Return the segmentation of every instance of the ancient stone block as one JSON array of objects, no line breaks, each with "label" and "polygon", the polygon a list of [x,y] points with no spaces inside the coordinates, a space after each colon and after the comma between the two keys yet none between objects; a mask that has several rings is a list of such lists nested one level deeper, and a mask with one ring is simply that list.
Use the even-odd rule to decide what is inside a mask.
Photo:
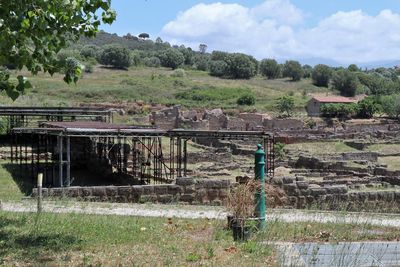
[{"label": "ancient stone block", "polygon": [[283,184],[290,184],[294,182],[294,179],[290,177],[283,177],[282,180]]},{"label": "ancient stone block", "polygon": [[97,186],[93,187],[92,188],[92,196],[106,196],[106,192],[105,187]]},{"label": "ancient stone block", "polygon": [[82,191],[81,187],[70,187],[66,189],[67,191],[66,195],[68,195],[66,196],[72,198],[76,198],[80,196],[81,196],[81,191]]},{"label": "ancient stone block", "polygon": [[90,187],[83,187],[82,190],[82,195],[83,197],[87,197],[92,195],[92,188]]},{"label": "ancient stone block", "polygon": [[207,195],[209,200],[213,200],[217,198],[218,198],[219,194],[219,190],[215,189],[210,189],[207,191]]},{"label": "ancient stone block", "polygon": [[308,189],[309,185],[309,183],[305,181],[297,181],[296,183],[298,188],[301,189]]},{"label": "ancient stone block", "polygon": [[163,195],[168,193],[168,189],[169,185],[158,185],[154,186],[154,193],[158,195]]},{"label": "ancient stone block", "polygon": [[[153,194],[154,192],[154,186],[150,185],[143,185],[145,186],[141,186],[143,191],[142,194],[147,195]],[[131,189],[134,190],[134,187]]]},{"label": "ancient stone block", "polygon": [[196,180],[192,178],[176,178],[176,182],[175,180],[176,185],[183,186],[189,186],[195,184]]},{"label": "ancient stone block", "polygon": [[309,191],[310,189],[310,194],[315,197],[322,196],[320,195],[324,195],[326,194],[326,190],[323,188],[310,188]]},{"label": "ancient stone block", "polygon": [[293,192],[296,190],[297,190],[297,188],[296,184],[284,184],[283,187],[284,191],[288,193]]},{"label": "ancient stone block", "polygon": [[195,198],[193,194],[182,194],[184,195],[180,195],[179,200],[179,201],[184,202],[192,203],[193,202]]},{"label": "ancient stone block", "polygon": [[183,191],[181,186],[175,185],[169,185],[168,188],[168,194],[176,195],[181,193]]},{"label": "ancient stone block", "polygon": [[107,186],[105,187],[106,195],[109,197],[113,197],[117,195],[118,194],[118,190],[117,187],[113,186]]},{"label": "ancient stone block", "polygon": [[130,196],[130,195],[132,191],[132,187],[130,186],[119,186],[118,189],[118,195],[121,196],[126,196],[126,197]]}]

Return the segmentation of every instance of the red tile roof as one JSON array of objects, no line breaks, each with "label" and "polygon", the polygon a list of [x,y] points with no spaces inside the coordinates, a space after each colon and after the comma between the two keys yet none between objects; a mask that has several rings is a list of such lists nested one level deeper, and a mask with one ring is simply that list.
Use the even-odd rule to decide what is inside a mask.
[{"label": "red tile roof", "polygon": [[315,96],[312,98],[319,102],[324,103],[355,103],[358,101],[356,100],[345,97],[339,96]]}]

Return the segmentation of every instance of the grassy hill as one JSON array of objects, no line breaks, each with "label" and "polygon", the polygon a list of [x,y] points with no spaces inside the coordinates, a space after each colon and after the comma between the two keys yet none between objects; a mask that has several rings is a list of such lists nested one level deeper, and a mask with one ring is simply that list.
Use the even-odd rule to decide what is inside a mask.
[{"label": "grassy hill", "polygon": [[[174,71],[163,68],[132,67],[128,70],[122,70],[110,69],[96,66],[93,73],[85,73],[76,85],[69,85],[63,82],[61,74],[57,74],[52,77],[46,73],[33,76],[28,73],[24,73],[31,81],[34,88],[27,91],[25,95],[13,102],[3,94],[0,99],[0,104],[25,105],[64,106],[69,105],[73,106],[85,103],[122,103],[127,104],[139,101],[143,101],[150,104],[155,103],[167,105],[180,104],[186,107],[198,107],[215,108],[220,107],[226,109],[255,110],[265,112],[273,112],[276,99],[286,94],[292,94],[295,99],[297,112],[304,112],[304,106],[311,93],[327,91],[329,89],[323,89],[313,86],[310,80],[306,79],[296,82],[292,82],[286,79],[268,80],[260,76],[247,80],[231,80],[212,77],[205,72],[192,70],[186,70],[186,77],[174,77]],[[256,100],[255,106],[238,106],[236,102],[238,97],[247,93],[255,94]]]}]

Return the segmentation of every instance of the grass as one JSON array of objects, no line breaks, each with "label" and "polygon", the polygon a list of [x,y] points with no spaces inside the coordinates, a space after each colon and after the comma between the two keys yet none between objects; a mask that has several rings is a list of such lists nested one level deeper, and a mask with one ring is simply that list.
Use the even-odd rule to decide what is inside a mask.
[{"label": "grass", "polygon": [[23,185],[13,179],[9,171],[5,168],[5,164],[0,164],[0,200],[13,201],[21,200],[21,199],[24,195],[21,189],[22,189]]},{"label": "grass", "polygon": [[21,265],[57,266],[61,265],[76,266],[143,266],[156,266],[165,265],[170,266],[195,265],[218,266],[272,266],[277,265],[274,247],[262,245],[260,241],[327,242],[376,240],[395,240],[400,234],[400,229],[362,225],[349,225],[330,223],[287,223],[275,221],[269,223],[267,232],[253,236],[252,240],[246,243],[237,243],[233,241],[231,233],[224,228],[224,222],[204,219],[198,220],[155,218],[145,218],[72,214],[55,214],[43,213],[39,218],[34,214],[0,212],[0,265],[10,266]]},{"label": "grass", "polygon": [[387,165],[389,170],[400,170],[400,156],[390,156],[386,157],[379,157],[378,159],[378,163],[382,164],[386,164]]},{"label": "grass", "polygon": [[381,153],[387,155],[400,154],[400,144],[374,144],[369,146],[364,150],[368,151]]},{"label": "grass", "polygon": [[[304,113],[304,107],[309,97],[303,97],[304,93],[324,92],[328,89],[322,89],[314,86],[309,79],[302,80],[298,82],[291,82],[286,79],[270,80],[258,76],[249,80],[231,80],[212,77],[205,72],[188,70],[186,78],[176,78],[171,76],[172,70],[161,68],[150,68],[140,67],[127,70],[119,70],[96,67],[93,74],[85,73],[82,79],[75,85],[68,85],[63,82],[61,74],[57,74],[52,77],[46,74],[41,74],[32,77],[28,72],[23,73],[29,77],[34,87],[28,91],[14,103],[3,93],[0,98],[0,104],[59,106],[75,105],[93,103],[120,103],[127,104],[137,101],[143,101],[150,104],[155,103],[168,105],[179,104],[192,108],[197,107],[236,109],[244,110],[273,111],[276,99],[286,94],[292,94],[295,100],[296,110]],[[238,97],[247,92],[253,93],[256,97],[256,106],[237,106],[236,101]]]},{"label": "grass", "polygon": [[358,151],[358,150],[349,146],[342,142],[311,142],[307,143],[303,143],[291,144],[285,146],[285,150],[296,152],[306,152],[311,154],[314,155],[331,154],[349,152],[353,152]]}]

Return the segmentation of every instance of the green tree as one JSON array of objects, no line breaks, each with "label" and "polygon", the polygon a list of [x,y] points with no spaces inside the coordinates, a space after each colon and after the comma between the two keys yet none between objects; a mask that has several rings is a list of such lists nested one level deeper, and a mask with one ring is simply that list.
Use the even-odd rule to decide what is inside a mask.
[{"label": "green tree", "polygon": [[357,107],[357,117],[362,118],[367,118],[365,119],[372,118],[375,113],[380,110],[380,107],[379,106],[372,97],[367,97],[362,100],[358,102]]},{"label": "green tree", "polygon": [[265,59],[260,62],[260,71],[262,75],[267,77],[269,79],[275,79],[279,77],[280,75],[281,70],[280,66],[275,59]]},{"label": "green tree", "polygon": [[303,75],[303,71],[302,67],[298,61],[290,60],[291,61],[286,61],[283,68],[283,77],[288,77],[292,78],[293,81],[299,81]]},{"label": "green tree", "polygon": [[355,64],[351,64],[348,66],[348,70],[352,72],[355,72],[360,71],[359,67]]},{"label": "green tree", "polygon": [[257,66],[252,58],[251,58],[247,55],[239,53],[233,53],[235,54],[231,54],[227,57],[226,62],[228,66],[228,74],[231,78],[236,79],[249,79],[257,74]]},{"label": "green tree", "polygon": [[355,96],[358,84],[358,79],[356,74],[347,70],[338,70],[333,76],[332,80],[333,88],[339,91],[341,95],[350,97]]},{"label": "green tree", "polygon": [[96,58],[99,51],[100,50],[98,46],[94,45],[85,45],[80,51],[80,55],[85,58]]},{"label": "green tree", "polygon": [[400,95],[389,95],[391,96],[386,96],[382,97],[381,101],[382,103],[382,109],[389,117],[398,119],[399,121],[400,119]]},{"label": "green tree", "polygon": [[185,61],[185,57],[184,56],[180,51],[176,49],[171,48],[161,52],[158,57],[160,58],[161,64],[164,67],[168,67],[174,69],[176,69],[183,65]]},{"label": "green tree", "polygon": [[312,74],[313,68],[312,66],[305,64],[307,65],[304,65],[302,66],[303,70],[303,78],[310,78]]},{"label": "green tree", "polygon": [[126,48],[118,45],[110,45],[105,48],[101,53],[98,60],[100,64],[111,66],[118,68],[124,69],[129,67],[131,63],[130,51]]},{"label": "green tree", "polygon": [[330,67],[326,65],[322,64],[318,64],[320,65],[315,66],[312,72],[312,76],[313,84],[320,87],[328,87],[329,83],[330,80],[332,75],[332,71]]},{"label": "green tree", "polygon": [[210,59],[209,55],[205,54],[199,54],[194,57],[194,64],[196,69],[202,71],[207,71],[209,69]]},{"label": "green tree", "polygon": [[229,53],[221,51],[213,51],[211,54],[211,60],[216,61],[222,61],[226,60],[226,59],[229,55]]},{"label": "green tree", "polygon": [[[66,46],[68,41],[77,41],[81,36],[92,37],[97,33],[99,26],[101,22],[110,24],[115,20],[116,14],[110,7],[110,0],[93,0],[89,1],[83,0],[68,1],[60,0],[37,0],[33,1],[17,0],[11,1],[1,1],[0,8],[0,65],[13,65],[19,70],[25,67],[34,75],[42,71],[52,74],[62,71],[63,67],[59,62],[56,55],[59,50]],[[15,99],[27,88],[31,86],[29,82],[23,76],[19,75],[14,80],[10,74],[5,73],[0,84],[0,90],[5,90],[10,98]],[[82,70],[77,66],[73,72],[66,72],[64,79],[67,83],[77,82]]]},{"label": "green tree", "polygon": [[228,66],[226,62],[222,60],[214,60],[210,62],[209,68],[209,72],[211,76],[220,77],[225,76],[227,73]]},{"label": "green tree", "polygon": [[276,107],[280,113],[284,116],[290,117],[292,114],[294,107],[294,99],[292,96],[286,95],[282,97],[281,97],[277,100]]}]

